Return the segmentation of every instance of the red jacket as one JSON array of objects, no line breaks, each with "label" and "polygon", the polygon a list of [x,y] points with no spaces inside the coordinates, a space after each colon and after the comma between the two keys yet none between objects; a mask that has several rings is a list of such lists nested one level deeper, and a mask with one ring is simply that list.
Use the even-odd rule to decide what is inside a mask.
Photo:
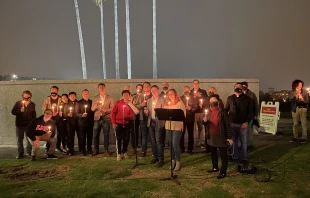
[{"label": "red jacket", "polygon": [[111,114],[112,124],[126,124],[130,121],[128,120],[132,120],[133,116],[133,112],[131,109],[123,99],[122,99],[118,101],[117,101],[112,109]]}]

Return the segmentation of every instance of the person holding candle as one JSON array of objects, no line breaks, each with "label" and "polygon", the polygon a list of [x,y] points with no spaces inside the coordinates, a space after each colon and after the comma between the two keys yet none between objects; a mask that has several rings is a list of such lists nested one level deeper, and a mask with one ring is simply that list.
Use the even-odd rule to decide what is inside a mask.
[{"label": "person holding candle", "polygon": [[49,149],[47,153],[47,159],[57,159],[57,158],[54,154],[57,140],[55,137],[55,130],[56,126],[54,121],[52,119],[53,113],[51,109],[46,109],[43,115],[31,121],[30,125],[29,125],[26,133],[29,141],[32,145],[31,158],[32,161],[36,161],[36,158],[37,152],[40,147],[40,141],[45,141],[49,143],[50,145]]},{"label": "person holding candle", "polygon": [[[234,85],[234,94],[228,97],[226,103],[224,110],[228,112],[232,130],[234,131],[232,136],[234,144],[233,143],[234,153],[232,157],[232,160],[236,162],[239,160],[244,164],[247,164],[248,162],[247,145],[248,125],[254,116],[254,112],[253,103],[250,97],[246,95],[242,92],[242,84],[239,82]],[[241,155],[238,146],[238,142],[239,138],[241,142]]]},{"label": "person holding candle", "polygon": [[228,163],[227,144],[232,145],[232,132],[227,112],[222,110],[219,106],[220,99],[218,94],[213,94],[209,100],[210,107],[207,109],[205,109],[205,115],[203,119],[203,123],[205,126],[205,132],[207,140],[207,144],[210,146],[212,163],[212,169],[208,171],[210,173],[219,171],[218,162],[218,157],[217,150],[219,150],[222,166],[221,166],[219,175],[216,177],[219,179],[223,179],[226,175]]},{"label": "person holding candle", "polygon": [[95,96],[92,101],[92,104],[91,109],[94,113],[94,124],[93,131],[94,141],[93,139],[94,145],[94,150],[92,154],[94,156],[98,155],[99,153],[99,140],[101,129],[102,129],[104,136],[104,149],[108,156],[112,154],[109,150],[109,138],[111,122],[111,111],[114,105],[114,101],[111,96],[109,96],[106,92],[106,85],[103,83],[99,83],[98,86],[99,95]]},{"label": "person holding candle", "polygon": [[[68,137],[67,141],[68,149],[68,153],[71,157],[72,156],[75,154],[74,147],[74,143],[75,133],[79,134],[78,133],[78,119],[81,115],[81,112],[79,107],[78,102],[76,99],[76,93],[74,92],[70,92],[69,95],[69,101],[65,106],[64,113],[67,120],[67,125]],[[81,141],[78,135],[78,140],[79,146]]]},{"label": "person holding candle", "polygon": [[[139,141],[139,136],[141,141],[141,136],[139,128],[140,128],[140,114],[136,114],[134,117],[134,132],[130,134],[131,144],[131,146],[133,150],[132,154],[136,154]],[[135,105],[137,104],[137,100],[139,96],[140,96],[142,92],[143,86],[142,84],[137,84],[136,87],[136,92],[137,93],[133,94],[132,102],[134,106]]]},{"label": "person holding candle", "polygon": [[195,133],[194,135],[196,140],[195,144],[201,147],[202,148],[204,148],[205,140],[205,135],[203,131],[203,127],[202,120],[204,116],[203,111],[203,104],[204,102],[207,98],[207,94],[206,90],[199,88],[200,84],[199,80],[195,79],[194,81],[193,79],[193,89],[191,90],[191,94],[197,101],[197,109],[195,113],[195,124],[197,127],[198,128],[195,127]]},{"label": "person holding candle", "polygon": [[[90,155],[92,154],[92,144],[93,134],[94,118],[94,114],[92,110],[91,109],[92,104],[92,100],[89,99],[89,91],[85,88],[82,92],[82,98],[78,103],[81,114],[78,121],[79,129],[78,133],[79,135],[79,141],[80,139],[79,147],[80,153],[85,156],[87,154],[86,153]],[[86,142],[87,143],[87,153],[86,151]]]},{"label": "person holding candle", "polygon": [[[68,102],[68,94],[62,94],[61,97],[62,102],[61,103],[59,106],[58,116],[57,119],[56,123],[57,129],[57,138],[56,151],[59,152],[67,153],[68,152],[67,147],[67,139],[68,135],[67,128],[67,120],[64,114],[64,108],[65,106]],[[61,149],[61,145],[62,143],[62,147]]]},{"label": "person holding candle", "polygon": [[148,118],[143,112],[147,105],[147,100],[152,97],[151,91],[151,84],[148,82],[144,82],[143,85],[143,91],[144,93],[139,96],[137,100],[136,107],[136,108],[140,110],[140,114],[139,112],[140,118],[140,127],[142,139],[142,147],[141,152],[139,155],[140,158],[142,158],[146,156],[147,146],[148,136],[149,130],[147,126],[147,122]]},{"label": "person holding candle", "polygon": [[187,104],[185,105],[186,111],[186,117],[184,122],[183,125],[184,132],[183,132],[181,137],[180,144],[181,153],[185,152],[184,140],[184,136],[187,128],[188,139],[188,143],[187,150],[189,154],[192,154],[194,145],[194,127],[195,117],[195,113],[197,109],[197,100],[191,95],[190,94],[190,87],[186,86],[184,86],[183,91],[183,96],[181,96],[181,99],[184,104]]},{"label": "person holding candle", "polygon": [[307,143],[307,109],[309,101],[309,96],[307,92],[303,89],[304,83],[302,80],[294,80],[292,83],[292,89],[289,93],[289,99],[291,103],[291,109],[293,121],[293,138],[289,141],[292,142],[297,142],[298,140],[298,136],[299,120],[301,121],[302,129],[302,136],[300,141],[303,145]]},{"label": "person holding candle", "polygon": [[123,160],[121,159],[123,158],[129,158],[129,156],[127,152],[129,140],[129,120],[132,120],[133,116],[133,112],[129,106],[126,104],[131,101],[130,100],[130,91],[126,90],[123,90],[121,94],[122,94],[123,99],[117,101],[112,109],[111,113],[111,117],[112,125],[115,130],[116,135],[117,161]]},{"label": "person holding candle", "polygon": [[[183,131],[184,133],[183,122],[181,121],[166,121],[165,126],[166,131],[168,135],[168,139],[172,155],[172,167],[169,168],[176,170],[174,171],[178,171],[181,169],[180,158],[181,153],[180,146],[180,142],[182,135]],[[169,89],[167,93],[167,98],[165,103],[164,108],[175,109],[181,109],[184,113],[184,114],[186,118],[186,110],[185,106],[178,95],[175,89]]]},{"label": "person holding candle", "polygon": [[53,109],[52,107],[54,106],[53,116],[53,120],[56,120],[56,116],[58,115],[58,108],[60,105],[61,101],[61,97],[58,95],[59,89],[57,86],[52,86],[50,89],[50,96],[49,96],[43,101],[42,108],[42,113],[44,113],[45,109]]},{"label": "person holding candle", "polygon": [[[36,104],[31,101],[32,93],[28,90],[27,90],[22,93],[22,100],[17,101],[12,109],[11,113],[15,116],[16,116],[15,120],[16,132],[17,145],[18,151],[18,155],[15,157],[18,159],[22,159],[24,156],[24,144],[23,146],[24,135],[26,132],[28,126],[32,120],[36,118],[36,114],[35,105]],[[27,139],[27,155],[30,156],[31,154],[31,145],[29,141]]]},{"label": "person holding candle", "polygon": [[162,167],[164,164],[164,145],[163,138],[164,134],[163,129],[165,126],[165,121],[161,120],[158,120],[154,110],[156,108],[163,108],[165,103],[165,99],[164,98],[159,96],[159,88],[157,85],[153,85],[151,88],[152,97],[151,98],[147,100],[147,107],[144,111],[144,114],[148,116],[147,127],[149,128],[149,132],[151,137],[151,144],[152,148],[153,158],[150,163],[153,164],[157,163],[157,167]]},{"label": "person holding candle", "polygon": [[162,90],[160,94],[158,95],[161,97],[165,98],[166,95],[169,88],[169,83],[165,81],[162,83]]}]

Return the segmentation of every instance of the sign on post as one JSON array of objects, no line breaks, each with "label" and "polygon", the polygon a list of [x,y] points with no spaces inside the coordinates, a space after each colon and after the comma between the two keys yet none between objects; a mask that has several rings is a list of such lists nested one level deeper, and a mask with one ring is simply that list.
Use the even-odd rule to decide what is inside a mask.
[{"label": "sign on post", "polygon": [[274,102],[276,103],[271,102],[267,102],[267,104],[264,100],[261,104],[260,117],[260,128],[257,130],[260,132],[270,133],[274,135],[275,135],[277,131],[277,127],[278,121],[280,117],[279,106],[279,102]]}]

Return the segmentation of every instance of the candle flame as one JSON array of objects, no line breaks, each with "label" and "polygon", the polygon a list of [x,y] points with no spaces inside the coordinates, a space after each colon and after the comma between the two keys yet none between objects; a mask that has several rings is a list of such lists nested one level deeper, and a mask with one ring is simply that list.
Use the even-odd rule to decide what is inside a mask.
[{"label": "candle flame", "polygon": [[85,108],[87,108],[87,105],[85,105]]}]

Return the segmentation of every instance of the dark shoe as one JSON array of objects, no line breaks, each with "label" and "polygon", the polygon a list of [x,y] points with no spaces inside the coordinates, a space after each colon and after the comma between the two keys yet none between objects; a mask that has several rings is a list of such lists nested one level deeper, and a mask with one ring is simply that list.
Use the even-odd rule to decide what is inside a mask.
[{"label": "dark shoe", "polygon": [[297,139],[296,138],[292,138],[290,141],[290,143],[298,142],[297,141]]},{"label": "dark shoe", "polygon": [[192,155],[193,153],[193,151],[192,150],[188,150],[188,154]]},{"label": "dark shoe", "polygon": [[139,158],[144,158],[146,155],[146,153],[142,152],[139,154]]},{"label": "dark shoe", "polygon": [[92,151],[87,151],[87,155],[92,155]]},{"label": "dark shoe", "polygon": [[69,156],[74,156],[75,152],[74,154],[74,151],[68,151]]},{"label": "dark shoe", "polygon": [[307,142],[307,140],[306,139],[302,139],[300,143],[302,144],[306,144]]},{"label": "dark shoe", "polygon": [[209,173],[218,172],[220,170],[217,168],[213,168],[213,169],[206,171]]},{"label": "dark shoe", "polygon": [[150,164],[154,164],[158,162],[159,160],[155,158],[153,158],[150,162]]},{"label": "dark shoe", "polygon": [[106,156],[111,156],[112,155],[112,151],[111,153],[108,149],[104,154]]},{"label": "dark shoe", "polygon": [[205,145],[204,144],[200,144],[200,148],[203,148],[201,149],[205,148]]},{"label": "dark shoe", "polygon": [[99,152],[94,151],[92,154],[92,156],[100,155],[99,154]]},{"label": "dark shoe", "polygon": [[217,176],[217,179],[222,179],[226,177],[226,174],[222,173],[218,173],[220,174]]},{"label": "dark shoe", "polygon": [[31,161],[36,161],[36,157],[35,156],[31,156]]},{"label": "dark shoe", "polygon": [[25,155],[30,158],[32,156],[30,155],[32,154],[28,153]]},{"label": "dark shoe", "polygon": [[248,165],[250,163],[246,160],[241,160],[241,164],[246,165]]},{"label": "dark shoe", "polygon": [[16,159],[23,159],[24,157],[24,155],[22,154],[18,154],[16,157]]},{"label": "dark shoe", "polygon": [[49,154],[47,157],[47,159],[58,159],[58,157],[53,154]]},{"label": "dark shoe", "polygon": [[158,161],[157,166],[158,167],[162,167],[164,165],[164,161]]},{"label": "dark shoe", "polygon": [[184,153],[185,151],[185,149],[181,149],[181,151],[179,152]]}]

